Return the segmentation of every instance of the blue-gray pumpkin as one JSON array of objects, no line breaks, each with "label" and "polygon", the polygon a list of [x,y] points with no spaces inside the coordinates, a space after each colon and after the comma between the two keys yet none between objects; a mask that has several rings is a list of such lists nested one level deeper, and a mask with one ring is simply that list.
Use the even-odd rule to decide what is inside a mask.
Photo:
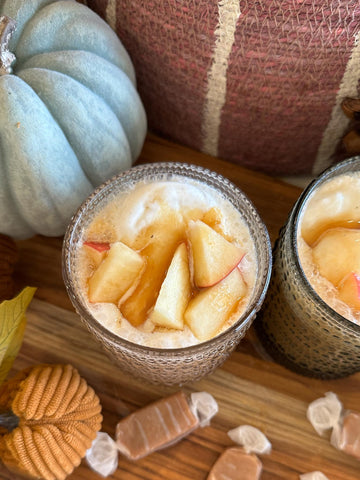
[{"label": "blue-gray pumpkin", "polygon": [[[0,12],[3,29],[1,42],[0,111],[0,232],[15,238],[27,238],[37,234],[52,236],[62,235],[71,216],[81,203],[96,186],[117,173],[130,167],[139,155],[145,138],[147,126],[145,111],[136,89],[134,68],[128,54],[119,39],[107,23],[87,7],[73,0],[0,0]],[[11,19],[15,20],[16,28],[10,37]]]}]

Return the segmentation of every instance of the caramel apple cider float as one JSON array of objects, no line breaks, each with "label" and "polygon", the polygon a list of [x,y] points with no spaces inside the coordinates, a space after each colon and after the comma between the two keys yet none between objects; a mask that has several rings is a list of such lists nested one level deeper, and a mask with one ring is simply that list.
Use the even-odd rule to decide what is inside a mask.
[{"label": "caramel apple cider float", "polygon": [[225,330],[241,317],[252,295],[258,268],[254,243],[248,228],[240,212],[225,198],[213,188],[196,180],[175,177],[154,181],[140,181],[131,186],[128,190],[109,197],[105,205],[94,211],[76,246],[77,250],[76,269],[80,287],[88,309],[101,324],[115,334],[136,344],[159,348],[176,348],[185,347],[209,340]]},{"label": "caramel apple cider float", "polygon": [[350,172],[331,179],[318,187],[309,198],[300,217],[298,233],[297,237],[299,256],[303,270],[308,280],[316,292],[328,305],[345,318],[360,325],[360,172]]},{"label": "caramel apple cider float", "polygon": [[274,245],[272,276],[267,296],[255,327],[258,337],[271,358],[300,374],[323,379],[341,378],[360,371],[360,157],[353,157],[330,167],[310,183],[302,193],[292,209]]}]

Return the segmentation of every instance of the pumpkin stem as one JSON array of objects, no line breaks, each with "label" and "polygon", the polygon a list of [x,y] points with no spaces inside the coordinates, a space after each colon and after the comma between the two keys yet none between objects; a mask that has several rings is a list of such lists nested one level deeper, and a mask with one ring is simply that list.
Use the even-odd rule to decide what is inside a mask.
[{"label": "pumpkin stem", "polygon": [[2,427],[9,431],[10,432],[16,428],[19,424],[19,418],[10,410],[8,411],[0,411],[0,428]]},{"label": "pumpkin stem", "polygon": [[16,22],[12,18],[5,16],[0,16],[0,75],[3,75],[12,73],[12,65],[16,59],[14,54],[9,51],[9,43],[11,36],[15,30],[16,26]]}]

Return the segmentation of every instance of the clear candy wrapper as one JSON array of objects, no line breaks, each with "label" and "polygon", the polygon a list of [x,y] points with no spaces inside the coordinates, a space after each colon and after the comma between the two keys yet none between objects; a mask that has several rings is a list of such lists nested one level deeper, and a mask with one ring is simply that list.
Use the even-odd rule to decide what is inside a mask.
[{"label": "clear candy wrapper", "polygon": [[98,432],[97,436],[92,445],[86,453],[86,459],[90,467],[95,471],[104,477],[106,477],[114,473],[118,466],[118,450],[115,442],[106,432]]},{"label": "clear candy wrapper", "polygon": [[300,480],[329,480],[327,476],[325,476],[322,472],[318,471],[313,471],[315,472],[311,472],[303,474],[299,476]]},{"label": "clear candy wrapper", "polygon": [[214,398],[209,393],[205,392],[195,392],[190,395],[190,408],[193,412],[195,416],[199,419],[199,423],[200,427],[208,426],[210,424],[211,418],[217,414],[218,410],[218,405]]},{"label": "clear candy wrapper", "polygon": [[248,453],[265,454],[270,453],[272,447],[271,444],[265,435],[258,429],[252,426],[248,425],[242,425],[233,429],[228,432],[229,437],[236,443],[244,448],[245,452]]},{"label": "clear candy wrapper", "polygon": [[334,392],[329,392],[324,395],[326,396],[316,400],[309,405],[307,412],[307,417],[319,435],[323,435],[326,431],[331,429],[330,443],[336,448],[347,454],[351,455],[360,460],[360,413],[342,409],[344,407]]},{"label": "clear candy wrapper", "polygon": [[310,422],[319,435],[323,435],[326,431],[334,427],[338,422],[342,412],[343,407],[340,401],[336,395],[331,392],[327,392],[325,396],[318,399],[309,404],[307,411],[307,417]]},{"label": "clear candy wrapper", "polygon": [[86,458],[90,467],[104,477],[116,471],[119,453],[132,460],[137,460],[155,451],[165,448],[178,442],[198,427],[209,425],[211,418],[218,412],[218,407],[214,398],[206,392],[193,393],[188,399],[184,392],[180,391],[172,395],[154,402],[130,414],[118,422],[114,440],[108,435],[102,432],[97,436],[87,453]]}]

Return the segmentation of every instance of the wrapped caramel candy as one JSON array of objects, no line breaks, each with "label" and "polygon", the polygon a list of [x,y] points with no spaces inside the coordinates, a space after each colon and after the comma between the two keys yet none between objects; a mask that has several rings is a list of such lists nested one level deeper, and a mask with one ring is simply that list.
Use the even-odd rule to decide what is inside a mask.
[{"label": "wrapped caramel candy", "polygon": [[323,435],[327,430],[331,430],[331,436],[330,441],[333,446],[347,454],[351,455],[360,460],[360,413],[344,410],[342,403],[334,393],[328,391],[325,396],[316,400],[309,405],[307,411],[307,417],[319,435]]},{"label": "wrapped caramel candy", "polygon": [[197,428],[208,425],[211,419],[218,412],[218,406],[214,398],[206,392],[198,392],[191,394],[189,398],[184,392],[180,391],[172,395],[154,402],[134,412],[120,420],[116,427],[115,441],[106,433],[100,432],[87,453],[86,458],[91,468],[105,477],[113,473],[117,469],[119,452],[131,460],[137,460],[153,452],[167,447],[179,441]]},{"label": "wrapped caramel candy", "polygon": [[199,419],[191,409],[189,403],[185,394],[181,391],[169,397],[161,399],[127,416],[118,423],[116,429],[116,442],[118,450],[124,455],[130,459],[135,460],[139,459],[150,453],[159,449],[164,448],[176,442],[191,432],[199,426]]},{"label": "wrapped caramel candy", "polygon": [[339,420],[343,407],[337,396],[332,392],[327,392],[324,397],[319,398],[310,403],[307,410],[307,418],[319,435],[323,435],[327,431],[333,428]]},{"label": "wrapped caramel candy", "polygon": [[334,428],[331,437],[331,444],[336,448],[348,454],[353,456],[360,461],[360,413],[348,411],[343,414],[342,419]]},{"label": "wrapped caramel candy", "polygon": [[229,437],[237,444],[242,447],[230,447],[225,450],[218,459],[212,468],[206,480],[237,480],[241,477],[241,480],[259,480],[262,470],[262,463],[255,453],[264,454],[271,452],[271,444],[265,435],[258,429],[250,425],[242,425],[233,429],[228,432]]}]

